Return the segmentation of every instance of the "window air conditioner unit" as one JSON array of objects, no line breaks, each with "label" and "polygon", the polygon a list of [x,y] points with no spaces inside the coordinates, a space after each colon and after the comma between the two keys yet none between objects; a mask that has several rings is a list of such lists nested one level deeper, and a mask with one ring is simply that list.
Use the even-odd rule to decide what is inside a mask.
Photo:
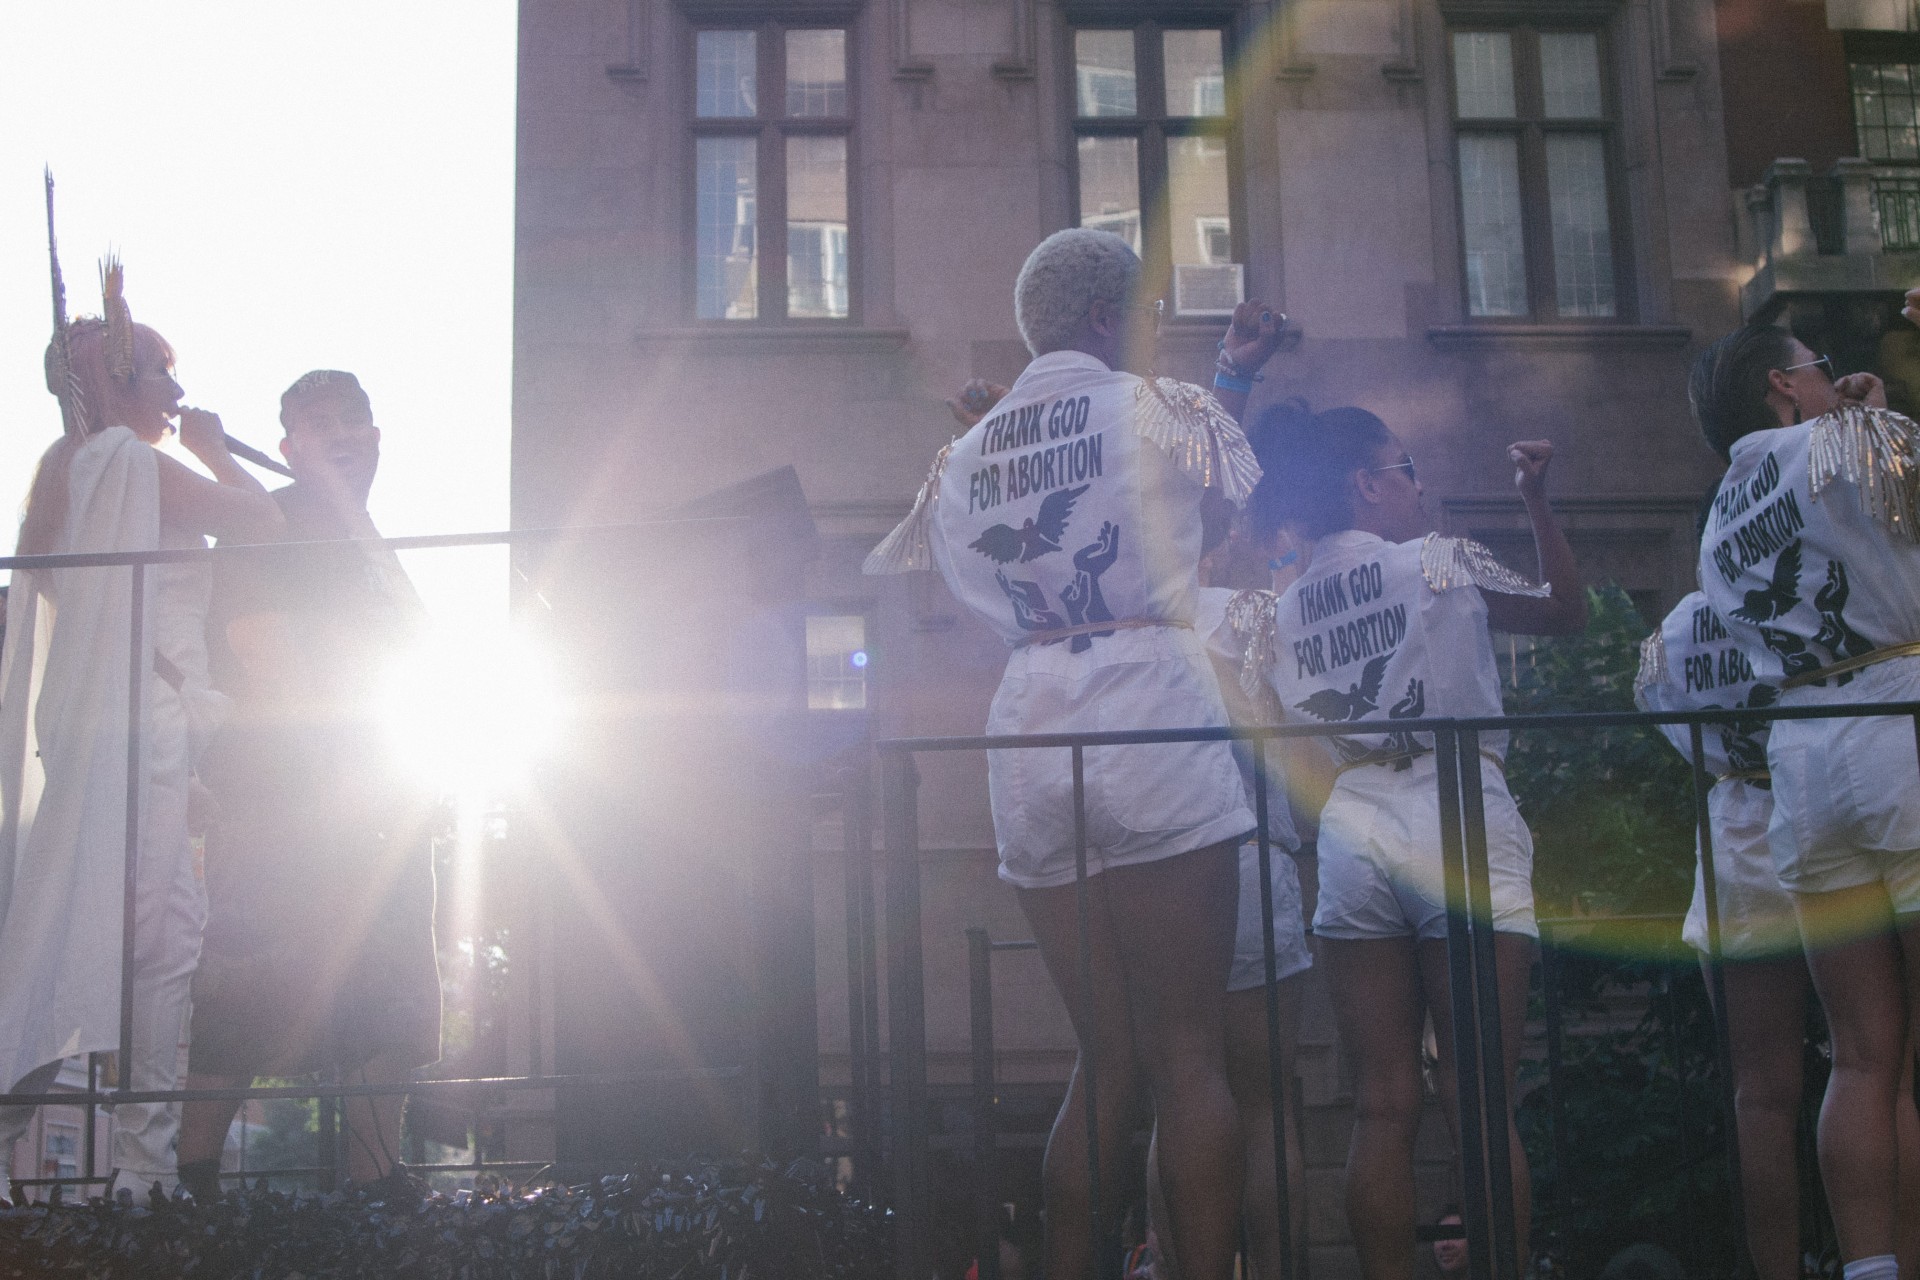
[{"label": "window air conditioner unit", "polygon": [[1244,298],[1244,265],[1237,263],[1215,264],[1174,264],[1174,313],[1178,316],[1209,317],[1228,317]]}]

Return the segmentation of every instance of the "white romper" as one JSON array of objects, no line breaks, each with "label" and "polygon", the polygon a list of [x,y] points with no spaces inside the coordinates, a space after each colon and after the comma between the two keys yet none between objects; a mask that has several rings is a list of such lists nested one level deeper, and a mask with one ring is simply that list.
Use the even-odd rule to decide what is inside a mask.
[{"label": "white romper", "polygon": [[[1270,678],[1288,721],[1312,723],[1423,717],[1490,717],[1502,714],[1499,682],[1481,589],[1538,597],[1547,593],[1499,566],[1487,549],[1467,540],[1434,536],[1398,544],[1355,529],[1319,539],[1308,571],[1278,599]],[[1316,935],[1338,939],[1392,937],[1443,938],[1447,931],[1437,781],[1430,734],[1373,732],[1324,738],[1340,771],[1320,818]],[[1481,775],[1494,922],[1498,931],[1537,936],[1531,887],[1532,841],[1505,784],[1505,734],[1482,734]]]},{"label": "white romper", "polygon": [[[1200,550],[1202,495],[1213,484],[1237,505],[1250,493],[1260,471],[1238,426],[1206,391],[1192,385],[1116,372],[1091,355],[1067,350],[1035,358],[993,412],[941,453],[908,518],[867,558],[869,574],[938,567],[955,597],[1013,648],[985,727],[990,735],[1223,726],[1227,723],[1218,683],[1192,625]],[[1229,743],[1204,742],[1088,748],[1084,755],[1088,873],[1149,862],[1242,838],[1255,827]],[[1024,888],[1061,887],[1075,879],[1075,829],[1070,751],[1050,748],[989,751],[989,789],[1003,880]]]},{"label": "white romper", "polygon": [[[1275,724],[1281,719],[1265,679],[1263,637],[1270,637],[1274,597],[1271,592],[1200,588],[1194,626],[1205,639],[1232,721],[1244,724]],[[1306,941],[1299,870],[1295,858],[1301,845],[1293,817],[1282,757],[1270,747],[1266,756],[1269,859],[1276,980],[1283,980],[1310,968],[1313,960]],[[1265,986],[1265,950],[1257,841],[1247,841],[1239,849],[1239,901],[1234,954],[1227,989],[1231,993]],[[1260,744],[1238,743],[1234,745],[1248,796],[1254,796],[1253,750]]]},{"label": "white romper", "polygon": [[[1771,722],[1756,720],[1701,726],[1704,766],[1716,779],[1708,795],[1722,954],[1731,959],[1757,959],[1800,954],[1800,936],[1791,898],[1779,881],[1769,850],[1768,829],[1774,807],[1765,758]],[[1644,641],[1634,700],[1643,711],[1762,708],[1777,702],[1778,688],[1757,679],[1751,662],[1701,592],[1684,597],[1657,630]],[[1694,891],[1683,929],[1683,940],[1704,954],[1709,950],[1704,882],[1696,850]],[[1691,761],[1691,735],[1688,725],[1664,725],[1660,732]]]},{"label": "white romper", "polygon": [[[1889,411],[1850,408],[1793,426],[1750,434],[1736,441],[1704,532],[1699,564],[1701,590],[1751,656],[1758,679],[1782,683],[1781,706],[1920,700],[1920,657],[1898,657],[1851,672],[1819,675],[1829,665],[1920,639],[1920,548],[1914,539],[1915,424]],[[1775,806],[1768,839],[1781,883],[1797,893],[1821,893],[1881,882],[1899,913],[1920,909],[1920,776],[1911,717],[1777,721],[1767,746]]]}]

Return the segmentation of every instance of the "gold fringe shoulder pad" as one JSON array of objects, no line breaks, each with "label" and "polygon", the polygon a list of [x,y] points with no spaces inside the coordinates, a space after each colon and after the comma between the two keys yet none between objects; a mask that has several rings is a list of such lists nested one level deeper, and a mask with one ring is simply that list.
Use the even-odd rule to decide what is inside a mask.
[{"label": "gold fringe shoulder pad", "polygon": [[1809,490],[1815,501],[1837,479],[1856,485],[1864,510],[1890,533],[1920,543],[1920,425],[1895,411],[1848,404],[1814,421],[1809,432]]},{"label": "gold fringe shoulder pad", "polygon": [[1636,705],[1644,707],[1646,702],[1646,691],[1652,687],[1666,683],[1669,673],[1663,629],[1656,629],[1640,643],[1640,661],[1633,688]]},{"label": "gold fringe shoulder pad", "polygon": [[1142,380],[1136,392],[1136,430],[1140,436],[1159,447],[1182,472],[1209,488],[1218,487],[1235,507],[1243,505],[1260,479],[1261,469],[1240,425],[1205,388],[1166,377],[1151,376]]},{"label": "gold fringe shoulder pad", "polygon": [[894,574],[935,568],[930,549],[929,533],[938,499],[938,493],[945,466],[955,442],[951,441],[939,450],[907,516],[868,554],[863,563],[863,573],[869,575]]},{"label": "gold fringe shoulder pad", "polygon": [[1271,723],[1279,723],[1283,710],[1266,676],[1277,657],[1277,596],[1270,590],[1244,589],[1234,593],[1225,610],[1226,621],[1240,650],[1238,681],[1241,691]]},{"label": "gold fringe shoulder pad", "polygon": [[1471,539],[1442,536],[1438,533],[1427,535],[1422,544],[1420,554],[1422,573],[1429,587],[1437,593],[1468,584],[1497,594],[1547,599],[1551,593],[1549,587],[1534,583],[1499,563],[1488,547]]}]

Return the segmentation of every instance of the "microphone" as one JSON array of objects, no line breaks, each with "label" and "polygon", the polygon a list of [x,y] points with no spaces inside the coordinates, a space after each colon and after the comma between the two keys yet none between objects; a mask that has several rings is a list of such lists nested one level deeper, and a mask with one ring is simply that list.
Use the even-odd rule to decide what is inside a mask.
[{"label": "microphone", "polygon": [[230,453],[261,468],[288,478],[294,478],[294,472],[282,462],[228,434],[223,433],[225,443]]}]

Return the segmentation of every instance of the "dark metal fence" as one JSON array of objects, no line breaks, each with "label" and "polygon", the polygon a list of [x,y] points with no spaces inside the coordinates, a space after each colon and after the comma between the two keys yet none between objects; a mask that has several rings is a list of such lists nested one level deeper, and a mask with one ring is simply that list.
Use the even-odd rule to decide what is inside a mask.
[{"label": "dark metal fence", "polygon": [[[89,1054],[85,1091],[0,1092],[0,1106],[84,1106],[84,1152],[78,1176],[17,1179],[16,1187],[102,1184],[112,1177],[98,1170],[95,1139],[99,1109],[123,1104],[226,1100],[319,1099],[317,1163],[309,1168],[242,1170],[246,1176],[316,1176],[329,1187],[341,1166],[339,1101],[353,1097],[439,1095],[465,1100],[478,1113],[485,1099],[503,1092],[597,1085],[631,1085],[740,1077],[739,1067],[708,1067],[610,1074],[538,1075],[419,1080],[396,1084],[360,1085],[329,1080],[308,1084],[221,1089],[135,1090],[131,1088],[136,894],[139,872],[142,767],[141,726],[153,658],[141,642],[147,607],[146,566],[214,561],[219,556],[294,552],[331,543],[288,543],[0,557],[0,570],[128,569],[131,581],[128,653],[127,768],[117,1081],[102,1081],[102,1053]],[[619,525],[349,540],[349,544],[393,551],[537,545],[607,536],[741,523],[742,516],[676,518]],[[472,1163],[408,1165],[416,1172],[477,1172],[538,1169],[552,1162],[487,1160],[477,1142]]]},{"label": "dark metal fence", "polygon": [[[890,1088],[889,1188],[897,1225],[896,1273],[903,1280],[925,1280],[931,1271],[927,1050],[922,961],[916,755],[987,750],[1066,750],[1072,767],[1082,991],[1091,991],[1087,936],[1085,752],[1088,748],[1213,741],[1253,743],[1271,1072],[1278,1212],[1283,1240],[1292,1240],[1286,1160],[1288,1082],[1279,1078],[1279,1013],[1269,871],[1274,854],[1267,836],[1267,742],[1382,732],[1432,734],[1449,931],[1447,950],[1458,1096],[1463,1219],[1473,1280],[1522,1280],[1505,1118],[1508,1103],[1494,961],[1494,935],[1480,757],[1482,733],[1584,733],[1607,728],[1688,726],[1695,820],[1704,893],[1717,1071],[1729,1174],[1728,1227],[1743,1254],[1744,1235],[1721,950],[1721,924],[1707,796],[1714,782],[1705,765],[1702,730],[1709,725],[1766,720],[1907,717],[1920,744],[1920,702],[1657,713],[1611,712],[1238,728],[896,739],[877,742],[885,816]],[[974,1210],[981,1280],[998,1280],[997,1197],[991,1188],[997,1150],[990,966],[994,952],[1033,948],[1032,941],[992,941],[984,930],[968,930],[971,1003],[973,1151],[980,1183]],[[1563,1054],[1563,1017],[1550,973],[1546,993],[1549,1104],[1556,1171],[1564,1188],[1570,1160],[1558,1076]],[[1118,1267],[1102,1211],[1093,1100],[1098,1085],[1087,1063],[1087,1092],[1093,1257]],[[1298,1280],[1293,1247],[1282,1249],[1282,1280]],[[1540,920],[1543,941],[1572,920]]]}]

